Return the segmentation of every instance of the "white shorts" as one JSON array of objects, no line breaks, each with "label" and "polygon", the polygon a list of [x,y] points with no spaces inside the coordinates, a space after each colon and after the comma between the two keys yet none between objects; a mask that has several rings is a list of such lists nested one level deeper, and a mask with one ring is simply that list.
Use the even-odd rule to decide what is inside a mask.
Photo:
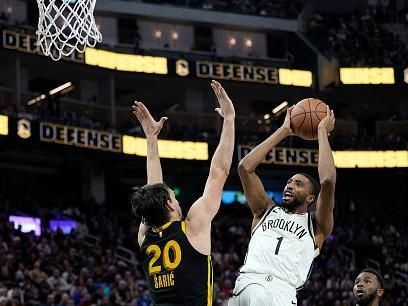
[{"label": "white shorts", "polygon": [[232,296],[229,301],[228,306],[297,306],[296,292],[296,288],[285,282],[269,274],[241,273],[236,281]]}]

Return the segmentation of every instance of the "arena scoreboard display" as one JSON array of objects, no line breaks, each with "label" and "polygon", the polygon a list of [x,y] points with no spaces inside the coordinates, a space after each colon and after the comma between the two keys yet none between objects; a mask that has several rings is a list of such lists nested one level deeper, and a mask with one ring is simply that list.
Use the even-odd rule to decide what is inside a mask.
[{"label": "arena scoreboard display", "polygon": [[284,85],[306,87],[312,87],[313,83],[313,76],[312,71],[272,67],[259,66],[255,65],[235,64],[222,62],[200,61],[191,62],[184,60],[177,60],[175,63],[176,69],[176,73],[180,76],[184,77],[192,75],[199,78],[238,81],[243,82],[262,83],[274,85]]},{"label": "arena scoreboard display", "polygon": [[110,69],[121,71],[153,74],[166,75],[168,74],[168,61],[166,57],[146,56],[120,53],[92,48],[87,48],[85,52],[85,64]]},{"label": "arena scoreboard display", "polygon": [[378,84],[395,84],[395,75],[394,68],[390,67],[366,67],[358,68],[354,67],[352,68],[340,68],[340,80],[343,84],[348,85],[354,84],[355,85],[367,85],[369,84],[373,85]]},{"label": "arena scoreboard display", "polygon": [[[28,144],[33,143],[47,143],[75,147],[79,149],[87,149],[145,157],[147,150],[147,144],[145,138],[78,127],[49,122],[38,122],[23,118],[18,119],[0,115],[0,145],[6,137]],[[341,168],[385,168],[408,167],[408,150],[390,151],[333,151],[336,167]],[[204,161],[209,160],[209,142],[199,142],[159,139],[158,145],[161,158]],[[317,167],[318,161],[318,150],[295,148],[274,148],[267,155],[263,163],[280,165]],[[253,149],[252,145],[241,144],[237,146],[238,162]]]},{"label": "arena scoreboard display", "polygon": [[[0,118],[0,134],[2,138],[0,138],[0,144],[5,137],[27,144],[40,143],[45,143],[76,147],[79,149],[90,149],[114,153],[139,156],[146,156],[147,146],[145,138],[137,137],[115,133],[72,126],[49,122],[40,122],[34,121],[24,118],[17,119],[1,115]],[[159,140],[158,144],[162,158],[193,160],[208,160],[208,142],[202,142],[182,141],[170,140]]]},{"label": "arena scoreboard display", "polygon": [[[219,61],[188,60],[181,58],[151,55],[146,50],[144,55],[118,52],[110,50],[87,48],[85,53],[74,52],[70,57],[62,57],[63,60],[111,70],[165,76],[174,76],[187,78],[226,80],[251,83],[260,83],[268,85],[292,86],[297,87],[316,88],[314,71],[274,66],[243,63],[234,63]],[[408,85],[408,69],[399,69],[391,67],[338,67],[339,83],[344,86],[357,85],[371,86],[376,85]],[[27,33],[27,31],[17,27],[2,28],[2,39],[1,46],[5,49],[44,56],[37,45],[37,36],[33,33]]]},{"label": "arena scoreboard display", "polygon": [[8,117],[3,115],[0,115],[0,135],[8,135]]},{"label": "arena scoreboard display", "polygon": [[[286,67],[261,66],[254,64],[238,64],[226,62],[216,62],[196,60],[188,60],[177,58],[152,55],[147,54],[143,55],[127,53],[122,53],[110,50],[87,48],[84,54],[74,52],[70,57],[63,57],[64,60],[112,70],[127,72],[140,73],[165,76],[187,77],[200,79],[205,78],[210,79],[225,80],[273,85],[304,87],[313,87],[313,71],[294,69],[290,69]],[[8,28],[2,30],[2,48],[37,55],[43,55],[36,43],[37,37],[34,33],[30,34],[18,28]]]},{"label": "arena scoreboard display", "polygon": [[[347,151],[333,151],[333,155],[336,167],[339,168],[403,168],[408,167],[408,150],[403,150],[395,151],[391,150],[385,151],[359,151],[349,150]],[[318,150],[295,148],[282,148],[276,147],[267,154],[263,163],[268,164],[318,167]],[[240,160],[254,148],[252,145],[238,145],[238,160]]]}]

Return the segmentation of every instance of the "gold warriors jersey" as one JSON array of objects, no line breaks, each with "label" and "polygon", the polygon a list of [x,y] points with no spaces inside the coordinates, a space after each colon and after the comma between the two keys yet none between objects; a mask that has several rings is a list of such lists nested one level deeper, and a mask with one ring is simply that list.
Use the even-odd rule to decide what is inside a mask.
[{"label": "gold warriors jersey", "polygon": [[212,306],[213,292],[213,274],[211,256],[204,255],[195,250],[188,240],[186,234],[186,225],[184,221],[167,222],[163,227],[148,230],[141,246],[141,254],[142,266],[146,276],[149,290],[153,306]]}]

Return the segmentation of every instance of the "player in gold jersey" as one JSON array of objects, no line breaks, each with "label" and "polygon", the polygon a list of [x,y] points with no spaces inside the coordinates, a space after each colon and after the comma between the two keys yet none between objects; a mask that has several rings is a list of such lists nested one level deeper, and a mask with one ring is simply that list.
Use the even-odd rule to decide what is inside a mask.
[{"label": "player in gold jersey", "polygon": [[223,126],[219,144],[212,158],[209,174],[202,196],[192,205],[184,220],[180,206],[173,191],[163,183],[162,172],[158,149],[157,137],[163,125],[167,118],[163,117],[157,122],[153,119],[148,110],[141,102],[135,102],[133,107],[135,115],[143,127],[147,140],[147,185],[136,189],[131,200],[132,208],[136,216],[141,218],[142,222],[139,228],[138,241],[140,246],[142,265],[145,272],[153,306],[211,306],[213,298],[212,288],[213,280],[211,257],[211,223],[220,206],[223,187],[228,176],[232,161],[234,146],[234,129],[235,111],[232,103],[222,86],[217,81],[212,81],[211,85],[217,97],[220,107],[215,109],[223,119]]}]

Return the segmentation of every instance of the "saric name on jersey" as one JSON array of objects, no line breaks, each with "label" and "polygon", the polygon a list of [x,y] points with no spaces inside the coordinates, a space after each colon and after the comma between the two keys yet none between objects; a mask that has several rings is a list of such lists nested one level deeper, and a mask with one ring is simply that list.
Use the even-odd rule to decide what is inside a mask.
[{"label": "saric name on jersey", "polygon": [[287,221],[283,219],[274,219],[276,220],[272,220],[264,221],[262,225],[262,230],[265,231],[269,229],[271,229],[278,228],[292,233],[296,235],[300,239],[307,234],[307,230],[303,228],[304,227],[298,224],[293,221]]},{"label": "saric name on jersey", "polygon": [[154,275],[154,285],[155,289],[165,288],[169,287],[174,286],[175,282],[174,277],[174,272],[171,272],[171,273],[159,275]]}]

